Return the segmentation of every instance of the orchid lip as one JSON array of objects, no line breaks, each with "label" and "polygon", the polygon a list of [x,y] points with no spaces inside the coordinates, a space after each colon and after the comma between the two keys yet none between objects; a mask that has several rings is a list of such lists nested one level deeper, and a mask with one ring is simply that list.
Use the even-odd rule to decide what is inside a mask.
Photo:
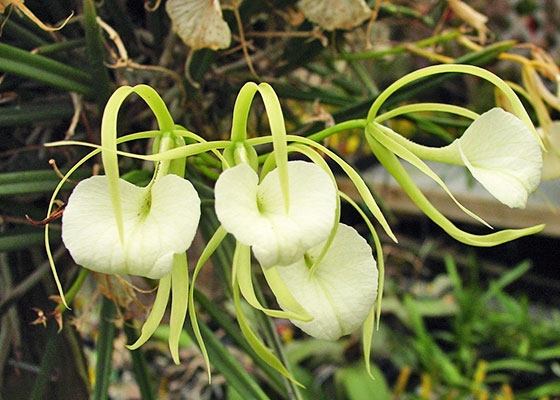
[{"label": "orchid lip", "polygon": [[267,174],[259,184],[257,173],[247,164],[240,164],[223,172],[215,185],[216,211],[218,218],[226,230],[234,235],[241,243],[251,246],[256,257],[264,268],[276,265],[286,265],[302,257],[305,251],[328,237],[333,228],[337,203],[336,191],[330,176],[323,170],[313,163],[301,161],[292,161],[288,163],[290,202],[289,207],[285,206],[280,188],[279,177],[276,169]]},{"label": "orchid lip", "polygon": [[175,175],[166,175],[147,187],[138,187],[121,179],[119,183],[121,196],[124,233],[123,243],[120,241],[105,176],[95,176],[80,182],[71,195],[63,215],[62,238],[71,255],[77,263],[89,269],[108,274],[120,274],[125,273],[158,279],[170,273],[174,254],[179,254],[186,251],[193,240],[200,216],[200,199],[191,183]]}]

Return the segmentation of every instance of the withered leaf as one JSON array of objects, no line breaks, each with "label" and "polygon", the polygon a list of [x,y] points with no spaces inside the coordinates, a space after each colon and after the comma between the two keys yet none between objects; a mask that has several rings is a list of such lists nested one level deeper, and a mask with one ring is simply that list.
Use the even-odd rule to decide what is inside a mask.
[{"label": "withered leaf", "polygon": [[337,29],[344,29],[348,30],[358,26],[371,16],[372,11],[367,5],[365,0],[299,0],[298,6],[305,16],[311,21],[317,24],[322,28],[329,31]]},{"label": "withered leaf", "polygon": [[29,18],[35,23],[42,29],[46,31],[56,31],[62,29],[70,19],[73,15],[73,11],[58,27],[51,27],[46,25],[29,9],[23,4],[25,0],[0,0],[0,13],[3,13],[8,6],[11,5],[15,7]]},{"label": "withered leaf", "polygon": [[231,43],[231,32],[228,25],[223,18],[219,0],[168,0],[166,4],[166,10],[172,22],[173,29],[184,42],[193,49],[209,48],[215,50],[229,47]]}]

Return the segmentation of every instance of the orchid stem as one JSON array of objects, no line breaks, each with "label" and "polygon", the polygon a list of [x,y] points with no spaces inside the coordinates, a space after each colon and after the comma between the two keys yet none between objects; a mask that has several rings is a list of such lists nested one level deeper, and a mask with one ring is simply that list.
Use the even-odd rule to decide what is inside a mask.
[{"label": "orchid stem", "polygon": [[[282,342],[275,328],[273,320],[268,316],[262,312],[255,312],[259,325],[262,329],[267,341],[272,347],[275,353],[291,375],[292,375],[291,367],[287,359]],[[299,389],[294,381],[284,378],[287,392],[287,399],[292,400],[303,400]],[[260,303],[265,307],[267,307],[265,300],[259,285],[255,285],[255,293]]]}]

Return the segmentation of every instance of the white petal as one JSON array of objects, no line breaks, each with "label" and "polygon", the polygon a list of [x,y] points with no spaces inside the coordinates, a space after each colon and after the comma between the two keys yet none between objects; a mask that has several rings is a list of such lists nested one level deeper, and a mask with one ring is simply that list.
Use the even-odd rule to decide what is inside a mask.
[{"label": "white petal", "polygon": [[258,208],[257,199],[258,177],[255,171],[247,164],[240,164],[236,166],[228,169],[221,173],[215,185],[215,209],[219,220],[226,230],[234,235],[236,239],[245,244],[249,245],[254,241],[255,235],[255,230],[259,230],[263,228],[255,225],[263,225],[266,221],[262,219]]},{"label": "white petal", "polygon": [[[342,336],[353,332],[361,326],[367,317],[377,297],[378,275],[377,266],[370,247],[366,241],[352,228],[340,223],[335,238],[329,249],[311,277],[304,259],[288,266],[276,267],[279,275],[294,297],[315,319],[308,322],[292,320],[294,324],[313,337],[326,340],[335,340]],[[319,256],[322,249],[322,244],[309,250],[307,255],[312,260]],[[282,299],[278,299],[279,305],[283,308]]]},{"label": "white petal", "polygon": [[70,197],[62,218],[62,236],[64,243],[76,263],[94,271],[110,274],[133,274],[158,279],[168,274],[172,269],[173,254],[185,252],[192,243],[200,217],[200,201],[194,188],[190,182],[175,175],[168,175],[159,179],[149,188],[141,188],[123,180],[119,180],[123,215],[124,243],[120,242],[110,198],[106,177],[102,176],[91,177],[79,183]]},{"label": "white petal", "polygon": [[216,211],[218,218],[226,230],[234,235],[241,243],[252,246],[253,252],[263,267],[267,268],[276,265],[287,265],[302,257],[306,250],[326,239],[333,228],[336,208],[336,193],[334,185],[328,174],[315,164],[301,161],[288,162],[289,188],[289,209],[286,213],[277,170],[271,171],[258,186],[256,173],[245,163],[224,171],[221,175],[215,185]]},{"label": "white petal", "polygon": [[531,131],[522,121],[513,115],[499,108],[494,108],[480,116],[471,124],[459,140],[459,147],[463,161],[474,177],[495,197],[503,203],[511,207],[524,208],[529,194],[535,190],[540,182],[542,163],[542,157],[539,144]]},{"label": "white petal", "polygon": [[371,16],[371,10],[364,0],[299,0],[298,6],[305,16],[311,21],[318,24],[325,30],[344,29],[351,29],[359,25]]},{"label": "white petal", "polygon": [[215,50],[229,47],[231,42],[231,33],[229,27],[223,18],[220,4],[218,0],[168,0],[166,4],[166,10],[172,22],[173,29],[184,42],[194,49],[209,48]]}]

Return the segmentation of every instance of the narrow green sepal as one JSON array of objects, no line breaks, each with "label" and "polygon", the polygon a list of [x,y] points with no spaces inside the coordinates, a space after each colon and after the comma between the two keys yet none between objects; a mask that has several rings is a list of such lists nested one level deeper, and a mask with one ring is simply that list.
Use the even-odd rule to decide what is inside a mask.
[{"label": "narrow green sepal", "polygon": [[131,345],[127,345],[126,347],[131,350],[135,350],[144,344],[152,335],[158,326],[162,319],[168,302],[171,288],[171,274],[159,280],[159,286],[152,309],[142,328],[140,336],[136,342]]},{"label": "narrow green sepal", "polygon": [[169,345],[170,350],[173,360],[176,364],[180,364],[179,353],[179,341],[187,313],[189,289],[189,279],[186,253],[174,254],[173,268],[171,274],[172,297],[170,318]]}]

